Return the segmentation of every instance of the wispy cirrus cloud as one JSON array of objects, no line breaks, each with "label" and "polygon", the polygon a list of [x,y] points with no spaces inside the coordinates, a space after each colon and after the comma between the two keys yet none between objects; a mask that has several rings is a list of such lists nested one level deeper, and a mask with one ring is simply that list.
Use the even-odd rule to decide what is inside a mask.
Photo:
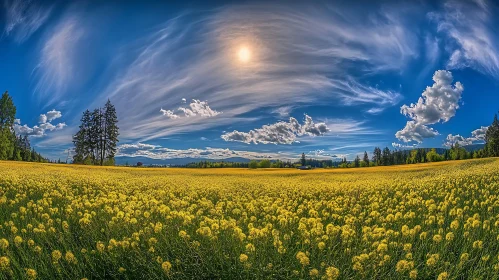
[{"label": "wispy cirrus cloud", "polygon": [[47,8],[43,7],[36,1],[12,0],[4,0],[3,4],[5,13],[6,24],[3,32],[4,36],[13,37],[16,42],[21,43],[25,41],[43,25],[50,16],[52,9],[51,7]]},{"label": "wispy cirrus cloud", "polygon": [[[376,108],[369,112],[378,113],[385,108],[397,104],[401,98],[400,93],[394,90],[376,87],[362,83],[362,77],[346,74],[348,69],[356,69],[371,74],[380,71],[400,71],[407,62],[418,55],[417,42],[414,33],[406,29],[404,19],[395,12],[379,9],[366,18],[361,17],[348,7],[322,6],[292,9],[281,4],[233,5],[205,13],[187,13],[166,22],[160,29],[137,42],[123,52],[138,53],[117,75],[103,92],[102,98],[111,98],[119,111],[126,111],[129,117],[121,122],[124,138],[144,140],[165,136],[173,132],[163,130],[176,125],[176,132],[188,132],[194,129],[193,124],[201,128],[221,126],[227,120],[263,108],[298,106],[306,104],[342,104],[350,106],[364,104]],[[178,114],[169,109],[182,97],[199,100],[209,100],[211,106],[224,113],[210,119],[197,119],[177,118]],[[245,62],[238,59],[238,52],[243,46],[250,50],[251,58]],[[161,108],[167,119],[154,116]]]},{"label": "wispy cirrus cloud", "polygon": [[60,100],[65,95],[72,84],[76,83],[82,73],[78,73],[78,69],[82,65],[77,65],[77,61],[81,61],[81,58],[77,57],[79,44],[85,32],[77,15],[68,15],[50,32],[43,45],[40,51],[38,63],[33,71],[36,81],[34,92],[40,100],[46,101],[46,105],[51,105]]},{"label": "wispy cirrus cloud", "polygon": [[470,67],[499,79],[499,41],[495,35],[495,17],[488,5],[487,1],[447,1],[442,12],[433,12],[429,13],[429,17],[437,23],[437,31],[445,35],[445,41],[449,56],[447,67],[450,69],[456,69]]}]

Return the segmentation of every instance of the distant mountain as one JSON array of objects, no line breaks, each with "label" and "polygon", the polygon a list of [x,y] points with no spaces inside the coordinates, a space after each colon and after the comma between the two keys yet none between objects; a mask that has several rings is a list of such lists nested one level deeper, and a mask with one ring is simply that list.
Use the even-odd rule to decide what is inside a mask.
[{"label": "distant mountain", "polygon": [[473,144],[471,145],[463,146],[463,148],[467,150],[469,152],[476,151],[484,148],[485,146],[485,144]]},{"label": "distant mountain", "polygon": [[[191,158],[160,159],[153,159],[145,157],[116,157],[116,165],[124,165],[127,163],[130,165],[135,165],[139,162],[141,162],[145,165],[185,165],[190,163],[203,161],[212,162],[236,162],[245,163],[250,161],[249,159],[238,157],[231,158],[225,159],[219,159]],[[482,149],[486,144],[472,144],[474,145],[463,146],[468,152],[475,151]],[[444,154],[447,148],[435,148],[438,154]],[[406,150],[399,150],[403,153],[408,155],[411,153],[411,149]],[[428,153],[432,148],[422,148]]]},{"label": "distant mountain", "polygon": [[130,165],[135,165],[139,162],[141,162],[145,165],[157,164],[158,165],[183,165],[194,162],[206,161],[209,162],[222,162],[220,161],[229,162],[238,162],[245,163],[250,161],[249,159],[238,157],[216,160],[212,159],[196,158],[186,158],[164,159],[153,159],[145,157],[116,157],[115,159],[117,165],[124,165],[127,163]]}]

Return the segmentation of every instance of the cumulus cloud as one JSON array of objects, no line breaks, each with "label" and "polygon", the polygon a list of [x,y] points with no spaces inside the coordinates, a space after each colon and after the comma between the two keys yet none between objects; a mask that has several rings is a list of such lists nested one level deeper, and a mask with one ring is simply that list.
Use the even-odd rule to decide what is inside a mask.
[{"label": "cumulus cloud", "polygon": [[449,121],[456,113],[456,111],[459,107],[459,102],[464,89],[462,84],[458,81],[452,86],[453,78],[451,71],[437,70],[433,76],[434,83],[431,87],[427,87],[416,104],[404,105],[401,108],[401,113],[421,124],[427,125],[436,123],[440,121],[445,122]]},{"label": "cumulus cloud", "polygon": [[189,104],[189,108],[181,107],[178,108],[178,110],[184,112],[185,116],[188,117],[192,116],[211,117],[216,116],[222,113],[210,108],[207,101],[202,101],[194,99],[193,99],[191,103]]},{"label": "cumulus cloud", "polygon": [[470,138],[466,138],[458,134],[456,135],[448,134],[450,135],[447,135],[444,145],[445,146],[449,147],[453,145],[458,144],[461,146],[465,146],[470,145],[472,144],[472,140]]},{"label": "cumulus cloud", "polygon": [[471,145],[475,143],[483,143],[485,140],[485,136],[488,129],[488,127],[482,126],[478,129],[476,129],[471,132],[472,136],[470,137],[464,137],[458,134],[456,135],[448,134],[448,135],[443,145],[449,147],[453,145],[458,144],[462,146]]},{"label": "cumulus cloud", "polygon": [[401,108],[400,113],[412,119],[406,123],[406,126],[395,134],[398,139],[405,142],[415,141],[421,143],[426,138],[431,138],[439,135],[437,131],[427,126],[433,124],[440,122],[444,123],[450,120],[455,115],[458,108],[462,93],[464,89],[462,84],[458,81],[452,86],[453,78],[451,71],[437,70],[433,76],[434,83],[431,87],[427,87],[424,91],[416,104],[404,105]]},{"label": "cumulus cloud", "polygon": [[405,127],[401,131],[396,132],[395,137],[404,142],[408,142],[415,141],[421,144],[425,138],[432,138],[440,134],[434,129],[422,124],[415,121],[408,121]]},{"label": "cumulus cloud", "polygon": [[60,111],[56,111],[54,108],[53,110],[49,111],[46,113],[47,119],[48,122],[52,122],[51,121],[56,119],[62,117],[62,115]]},{"label": "cumulus cloud", "polygon": [[485,137],[488,129],[489,128],[485,126],[481,126],[481,128],[477,129],[472,131],[472,137],[473,141],[485,141]]},{"label": "cumulus cloud", "polygon": [[289,122],[282,121],[269,125],[265,125],[260,128],[255,129],[248,132],[241,132],[236,130],[224,134],[220,137],[226,141],[232,141],[241,142],[249,144],[252,143],[256,144],[260,143],[267,144],[291,144],[297,141],[297,137],[306,135],[311,136],[321,136],[329,130],[325,123],[315,123],[310,116],[305,115],[305,122],[301,125],[295,118],[290,117]]},{"label": "cumulus cloud", "polygon": [[24,135],[36,137],[41,137],[46,135],[46,131],[49,131],[60,130],[67,126],[66,125],[65,123],[60,123],[56,125],[55,126],[49,123],[44,123],[39,126],[35,125],[36,126],[30,127],[25,124],[21,126],[22,125],[15,124],[14,126],[14,130],[17,135]]},{"label": "cumulus cloud", "polygon": [[46,123],[47,121],[47,116],[45,114],[41,114],[39,117],[39,121],[37,121],[41,124]]},{"label": "cumulus cloud", "polygon": [[60,111],[57,111],[54,109],[45,114],[41,114],[39,117],[39,123],[42,124],[49,122],[58,118],[62,117],[62,115]]},{"label": "cumulus cloud", "polygon": [[[222,113],[212,109],[209,105],[207,101],[202,101],[193,99],[189,106],[190,107],[180,107],[176,110],[183,113],[185,117],[193,117],[198,116],[206,118],[216,116]],[[182,117],[177,114],[171,110],[165,110],[161,108],[160,111],[163,115],[171,119],[177,119]],[[185,103],[186,99],[182,97],[182,102]]]},{"label": "cumulus cloud", "polygon": [[165,110],[161,108],[160,111],[164,116],[166,116],[171,119],[176,119],[181,117],[177,115],[171,110]]},{"label": "cumulus cloud", "polygon": [[6,23],[4,31],[4,35],[11,36],[20,44],[26,40],[41,27],[48,18],[51,13],[51,8],[44,8],[38,5],[37,1],[11,0],[4,0],[4,7]]},{"label": "cumulus cloud", "polygon": [[298,159],[298,155],[283,153],[265,153],[246,151],[231,150],[227,148],[215,148],[207,147],[203,149],[197,149],[193,148],[187,149],[172,149],[150,144],[136,143],[138,144],[125,144],[117,146],[117,157],[145,157],[153,159],[163,159],[186,158],[198,158],[218,160],[238,157],[249,159],[280,159],[285,160]]},{"label": "cumulus cloud", "polygon": [[62,116],[62,112],[54,110],[49,111],[45,114],[40,114],[38,122],[39,124],[32,127],[28,126],[27,124],[21,125],[21,119],[16,119],[14,123],[14,130],[17,135],[24,135],[36,137],[41,137],[46,135],[46,131],[54,131],[61,130],[67,126],[64,122],[54,125],[50,122]]}]

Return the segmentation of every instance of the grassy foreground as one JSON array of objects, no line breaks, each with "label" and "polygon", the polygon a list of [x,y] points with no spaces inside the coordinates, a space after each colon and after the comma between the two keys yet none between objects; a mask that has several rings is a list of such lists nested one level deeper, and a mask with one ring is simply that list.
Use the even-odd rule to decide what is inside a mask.
[{"label": "grassy foreground", "polygon": [[353,169],[300,171],[296,170],[174,169],[146,169],[72,166],[25,163],[0,162],[0,279],[280,279],[497,279],[499,273],[499,159],[483,159],[429,164]]}]

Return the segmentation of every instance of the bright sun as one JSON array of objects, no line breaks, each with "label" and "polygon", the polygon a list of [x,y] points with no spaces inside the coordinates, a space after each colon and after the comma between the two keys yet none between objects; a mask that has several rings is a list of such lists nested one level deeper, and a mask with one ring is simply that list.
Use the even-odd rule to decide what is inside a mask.
[{"label": "bright sun", "polygon": [[249,61],[251,58],[251,54],[250,50],[246,47],[241,47],[238,52],[238,57],[240,61],[245,63]]}]

